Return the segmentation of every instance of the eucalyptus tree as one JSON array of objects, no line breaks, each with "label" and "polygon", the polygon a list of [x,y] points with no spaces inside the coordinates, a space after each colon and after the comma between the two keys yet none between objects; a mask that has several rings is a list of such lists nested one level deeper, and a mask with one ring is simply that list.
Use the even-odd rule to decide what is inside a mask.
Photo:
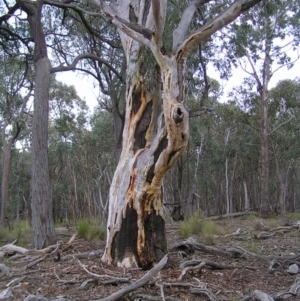
[{"label": "eucalyptus tree", "polygon": [[[52,243],[56,241],[52,217],[52,203],[51,188],[49,174],[47,141],[48,137],[49,87],[50,74],[62,71],[74,70],[79,65],[77,69],[88,72],[82,60],[96,60],[99,65],[103,64],[107,66],[120,77],[117,71],[109,64],[107,60],[102,59],[93,53],[80,53],[76,52],[79,48],[69,47],[72,39],[76,34],[76,30],[71,26],[64,26],[65,20],[69,21],[68,12],[54,8],[50,5],[46,6],[47,1],[40,1],[20,0],[18,1],[6,1],[1,5],[0,32],[4,38],[8,43],[2,43],[1,46],[7,53],[15,53],[22,49],[24,56],[24,60],[29,60],[29,64],[34,62],[35,70],[35,83],[34,102],[32,154],[32,176],[31,187],[32,206],[33,230],[33,239],[35,247],[41,247]],[[79,16],[81,22],[91,34],[91,39],[96,36],[102,41],[108,42],[108,40],[90,28],[80,9],[75,9],[75,19]],[[54,63],[59,62],[59,66],[55,67],[51,67],[48,53],[48,49],[53,49],[52,56],[54,53]],[[89,5],[89,0],[84,3]],[[72,35],[68,35],[71,31]]]},{"label": "eucalyptus tree", "polygon": [[32,166],[31,189],[32,225],[33,239],[33,244],[36,248],[40,248],[47,246],[56,242],[56,235],[53,221],[52,210],[52,202],[51,187],[49,175],[48,158],[48,128],[50,69],[50,61],[48,57],[46,40],[42,24],[42,13],[43,3],[40,1],[17,0],[15,5],[17,9],[22,10],[26,14],[28,25],[30,29],[34,43],[34,52],[33,57],[35,72],[34,107],[32,134]]},{"label": "eucalyptus tree", "polygon": [[53,62],[58,66],[53,68],[51,72],[61,72],[73,70],[83,75],[88,77],[98,89],[98,103],[100,108],[111,113],[114,120],[114,130],[116,157],[119,157],[122,144],[122,131],[124,123],[124,119],[125,61],[124,54],[119,37],[115,28],[109,25],[103,20],[99,18],[100,14],[92,12],[86,13],[91,9],[91,5],[90,1],[82,1],[77,5],[72,4],[70,0],[68,3],[55,1],[44,1],[45,5],[45,21],[47,33],[47,38],[49,49],[53,58]]},{"label": "eucalyptus tree", "polygon": [[270,119],[270,142],[274,161],[273,168],[274,172],[272,173],[274,178],[272,182],[276,188],[273,198],[275,200],[274,205],[278,213],[283,213],[287,210],[295,210],[295,194],[297,193],[297,189],[294,184],[295,183],[294,174],[296,164],[299,158],[299,120],[300,116],[299,114],[300,88],[299,79],[295,80],[282,80],[273,88],[269,91],[270,99],[269,109]]},{"label": "eucalyptus tree", "polygon": [[2,172],[1,193],[0,224],[4,226],[6,217],[7,219],[6,208],[9,198],[8,192],[9,180],[8,182],[11,159],[11,154],[12,148],[17,140],[27,118],[26,112],[27,108],[27,104],[32,95],[33,86],[32,81],[31,71],[29,66],[16,58],[5,55],[3,51],[2,53],[0,75],[0,118],[1,122],[0,124],[2,143],[3,156],[2,157]]},{"label": "eucalyptus tree", "polygon": [[24,124],[26,108],[26,104],[31,95],[32,85],[32,74],[30,64],[26,64],[25,59],[26,55],[31,52],[29,47],[30,39],[22,37],[22,33],[28,33],[27,28],[23,28],[19,18],[11,22],[11,18],[17,10],[18,6],[10,1],[0,2],[0,42],[1,64],[1,135],[3,146],[2,183],[1,203],[0,214],[0,222],[3,226],[4,221],[6,204],[8,200],[8,188],[9,184],[8,179],[11,156],[11,150],[19,135]]},{"label": "eucalyptus tree", "polygon": [[[102,260],[108,263],[114,262],[121,266],[131,266],[135,264],[145,268],[152,266],[167,252],[165,226],[162,209],[162,198],[161,189],[162,181],[166,173],[175,163],[187,146],[189,136],[188,121],[189,115],[185,107],[185,91],[184,84],[186,61],[188,56],[196,46],[260,1],[236,1],[224,9],[223,13],[196,30],[193,34],[186,36],[190,23],[197,8],[210,1],[191,1],[181,16],[181,20],[173,33],[173,42],[170,48],[165,47],[163,39],[168,1],[128,1],[116,2],[112,1],[110,6],[101,1],[93,1],[101,8],[107,18],[118,28],[127,61],[126,98],[126,111],[123,135],[123,148],[110,190],[110,196],[106,250]],[[155,63],[147,66],[140,57],[149,53],[155,57]]]},{"label": "eucalyptus tree", "polygon": [[74,170],[76,165],[73,155],[73,145],[76,141],[75,136],[85,135],[87,124],[88,109],[85,102],[78,95],[74,86],[69,86],[52,78],[51,80],[49,98],[49,138],[48,142],[49,148],[49,167],[52,186],[52,192],[54,220],[65,218],[69,219],[72,218],[76,219],[78,215],[72,215],[78,207],[77,200],[78,202],[76,187],[76,177]]},{"label": "eucalyptus tree", "polygon": [[284,67],[292,68],[294,61],[299,58],[293,58],[292,50],[298,49],[299,41],[299,33],[298,1],[291,0],[283,1],[273,1],[265,0],[258,6],[257,10],[253,11],[249,14],[242,17],[240,22],[233,24],[229,30],[223,35],[224,39],[227,43],[227,49],[234,65],[239,66],[244,70],[250,78],[246,81],[251,84],[256,90],[259,95],[261,112],[261,149],[260,153],[261,157],[260,191],[260,208],[263,214],[268,215],[271,210],[271,203],[269,195],[269,139],[270,135],[269,120],[269,97],[270,81],[274,73]]}]

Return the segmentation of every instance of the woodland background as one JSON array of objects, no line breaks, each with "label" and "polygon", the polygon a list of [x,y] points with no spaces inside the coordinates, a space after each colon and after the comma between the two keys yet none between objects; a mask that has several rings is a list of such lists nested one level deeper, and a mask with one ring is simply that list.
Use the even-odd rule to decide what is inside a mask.
[{"label": "woodland background", "polygon": [[[195,211],[202,213],[206,216],[227,214],[251,209],[259,210],[261,206],[262,178],[265,173],[262,163],[262,152],[264,139],[268,139],[267,150],[269,205],[274,212],[294,211],[299,209],[300,143],[300,79],[281,79],[274,88],[269,88],[269,82],[274,73],[293,66],[299,43],[299,23],[298,0],[269,3],[268,10],[263,10],[264,20],[259,9],[254,9],[243,19],[215,34],[213,38],[200,45],[189,61],[187,88],[187,104],[190,111],[190,140],[187,150],[168,174],[163,185],[166,212],[177,220],[188,217]],[[52,67],[50,95],[49,148],[49,163],[53,202],[53,217],[56,222],[98,217],[104,221],[107,216],[109,188],[121,148],[121,134],[124,116],[125,60],[116,30],[105,22],[72,9],[63,9],[49,1],[45,1],[42,20]],[[0,5],[0,85],[1,169],[2,177],[1,204],[6,218],[1,220],[2,225],[13,219],[27,218],[30,212],[31,145],[33,81],[33,46],[25,16],[19,11],[12,20],[5,18],[13,1],[3,1]],[[91,115],[87,105],[88,100],[80,99],[75,88],[55,79],[58,71],[73,70],[90,77],[99,88],[98,106]],[[232,68],[239,66],[244,72],[245,78],[242,85],[232,89],[229,94],[224,96],[221,84],[210,76],[211,68],[219,71],[221,80],[229,80]],[[187,1],[172,1],[167,16],[166,36],[177,20]],[[197,11],[194,27],[202,23],[228,3],[223,0],[221,5],[208,4]],[[150,52],[145,51],[143,58],[149,69],[153,67]],[[268,124],[268,134],[264,137],[263,124]],[[262,96],[262,88],[269,92],[266,100]],[[270,70],[270,77],[265,81],[266,70]],[[226,103],[220,103],[221,98],[226,98]],[[82,1],[82,5],[89,5],[88,1]],[[265,34],[271,27],[272,33]]]}]

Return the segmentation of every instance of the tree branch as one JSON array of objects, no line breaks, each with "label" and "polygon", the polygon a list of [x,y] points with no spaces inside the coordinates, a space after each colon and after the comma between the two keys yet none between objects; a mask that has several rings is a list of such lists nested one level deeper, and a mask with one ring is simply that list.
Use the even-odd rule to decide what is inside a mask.
[{"label": "tree branch", "polygon": [[219,30],[235,20],[238,16],[246,11],[263,0],[237,0],[226,10],[214,19],[207,23],[194,33],[189,36],[181,45],[178,49],[176,55],[176,60],[184,59],[188,56],[195,47],[201,42],[207,39]]},{"label": "tree branch", "polygon": [[74,70],[79,61],[83,59],[91,59],[95,61],[97,61],[104,64],[105,65],[124,83],[124,80],[119,72],[110,64],[105,60],[101,59],[99,56],[92,54],[84,54],[77,56],[70,65],[66,66],[62,65],[55,67],[51,68],[50,73],[52,73],[68,71]]},{"label": "tree branch", "polygon": [[154,39],[155,43],[159,49],[161,49],[163,45],[163,43],[162,38],[165,25],[166,11],[166,0],[162,1],[163,0],[152,0],[152,8],[154,24],[155,28]]},{"label": "tree branch", "polygon": [[191,22],[195,12],[198,7],[203,5],[211,1],[212,0],[193,0],[187,7],[183,13],[180,22],[175,30],[174,29],[173,36],[173,42],[172,53],[175,54],[179,46],[183,43],[186,32]]},{"label": "tree branch", "polygon": [[9,8],[8,12],[0,17],[0,25],[4,22],[8,21],[14,14],[14,13],[20,8],[18,3],[15,4],[15,5]]},{"label": "tree branch", "polygon": [[118,16],[117,15],[115,11],[108,5],[101,1],[93,0],[95,1],[91,1],[100,8],[105,14],[107,18],[108,16],[109,21],[128,36],[150,48],[152,44],[151,39],[153,35],[152,31],[138,24],[135,24],[127,21]]}]

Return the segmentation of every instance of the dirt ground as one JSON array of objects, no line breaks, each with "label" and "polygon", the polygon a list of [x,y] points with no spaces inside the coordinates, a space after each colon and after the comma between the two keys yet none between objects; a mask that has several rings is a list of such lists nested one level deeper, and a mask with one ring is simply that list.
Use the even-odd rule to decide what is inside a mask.
[{"label": "dirt ground", "polygon": [[[236,218],[217,221],[229,233],[237,232],[233,235],[214,237],[208,241],[195,236],[193,241],[221,250],[227,250],[233,247],[240,247],[250,252],[262,256],[249,256],[235,257],[195,250],[194,252],[183,248],[174,250],[169,252],[169,260],[166,266],[158,275],[145,285],[120,300],[212,300],[216,301],[237,300],[255,300],[253,292],[259,290],[271,296],[276,300],[300,300],[300,291],[296,289],[293,294],[282,294],[291,290],[293,285],[299,277],[300,273],[291,274],[286,271],[292,263],[298,263],[297,256],[300,252],[300,230],[297,226],[289,228],[294,222],[283,220],[273,221],[271,227],[285,226],[273,232],[269,230],[267,221]],[[101,253],[104,248],[104,242],[90,242],[77,239],[71,244],[67,244],[67,237],[58,249],[47,255],[34,254],[7,256],[0,261],[0,300],[37,300],[41,301],[56,300],[98,300],[109,296],[123,287],[140,279],[147,272],[137,269],[123,269],[103,265],[100,259]],[[168,245],[170,249],[176,244],[184,241],[179,235],[178,224],[172,223],[167,226]],[[179,264],[192,259],[199,262],[214,263],[218,266],[206,264],[199,269],[188,271],[183,275]],[[76,259],[73,255],[89,251],[91,259]],[[270,237],[263,239],[254,238],[260,233],[271,233]],[[108,284],[116,278],[121,278],[120,282],[129,281],[128,283]],[[278,256],[276,261],[270,271],[270,265],[274,256]],[[29,295],[44,296],[35,299]],[[4,265],[10,269],[5,271]]]}]

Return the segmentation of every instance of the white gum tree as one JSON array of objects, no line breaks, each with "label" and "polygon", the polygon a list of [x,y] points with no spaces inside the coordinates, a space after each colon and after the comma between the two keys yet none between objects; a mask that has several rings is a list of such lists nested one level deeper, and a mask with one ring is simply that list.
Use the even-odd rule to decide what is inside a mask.
[{"label": "white gum tree", "polygon": [[[189,135],[189,114],[185,106],[185,87],[184,83],[186,62],[187,58],[196,46],[233,21],[240,15],[262,0],[237,0],[224,7],[224,12],[220,14],[190,35],[186,37],[187,32],[196,10],[202,5],[207,4],[211,0],[198,0],[188,1],[188,5],[182,14],[181,20],[173,33],[173,47],[168,52],[164,46],[163,38],[168,0],[135,0],[109,1],[94,1],[94,3],[101,9],[108,21],[118,28],[127,61],[126,100],[126,115],[123,133],[123,142],[122,151],[118,165],[114,175],[110,191],[108,224],[106,248],[102,260],[109,264],[113,263],[123,267],[138,266],[144,268],[149,268],[156,264],[167,252],[161,185],[165,174],[181,155],[187,146]],[[152,52],[156,62],[151,68],[147,67],[141,59],[147,48]]]}]

